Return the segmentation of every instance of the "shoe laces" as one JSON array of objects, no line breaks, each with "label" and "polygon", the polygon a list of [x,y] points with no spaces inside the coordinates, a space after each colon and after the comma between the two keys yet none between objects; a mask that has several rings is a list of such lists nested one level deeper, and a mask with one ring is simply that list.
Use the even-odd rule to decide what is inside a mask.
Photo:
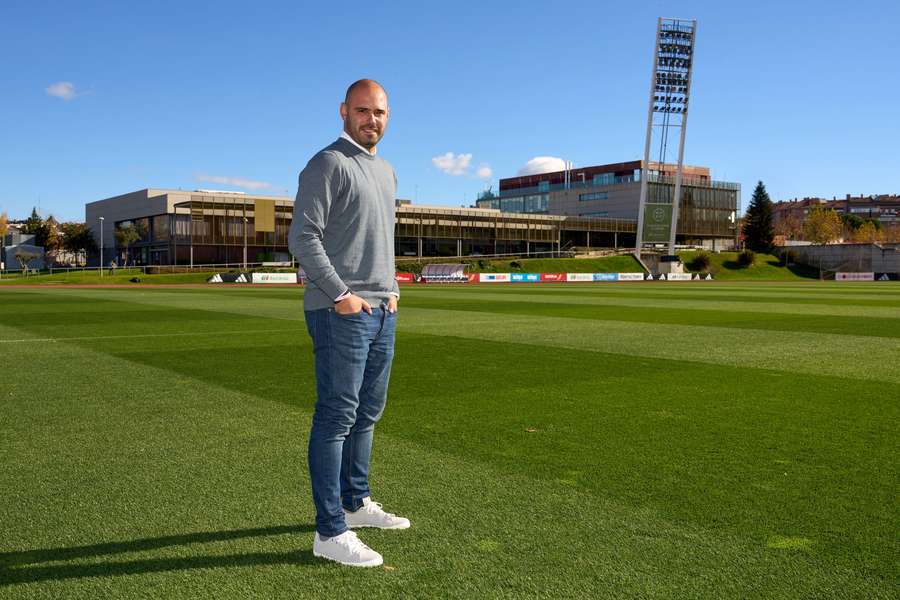
[{"label": "shoe laces", "polygon": [[388,517],[395,517],[396,515],[384,511],[381,503],[370,501],[365,507],[367,512],[376,514],[381,513]]},{"label": "shoe laces", "polygon": [[347,549],[352,554],[359,556],[364,550],[371,550],[368,546],[363,543],[353,531],[348,530],[346,535],[341,536],[337,541]]}]

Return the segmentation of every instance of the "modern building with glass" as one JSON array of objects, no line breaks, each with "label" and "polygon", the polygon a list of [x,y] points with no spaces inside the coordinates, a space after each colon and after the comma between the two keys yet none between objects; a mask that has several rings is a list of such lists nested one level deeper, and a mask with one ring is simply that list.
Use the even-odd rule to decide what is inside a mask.
[{"label": "modern building with glass", "polygon": [[[504,213],[544,214],[574,217],[637,220],[642,176],[648,178],[648,202],[671,203],[675,185],[675,165],[650,162],[647,169],[639,160],[628,162],[569,169],[561,171],[501,179],[498,195],[485,193],[477,201],[477,207],[497,209]],[[682,193],[676,235],[677,243],[709,246],[718,249],[734,245],[735,223],[740,204],[740,187],[738,183],[712,180],[709,168],[684,165],[682,180]]]}]

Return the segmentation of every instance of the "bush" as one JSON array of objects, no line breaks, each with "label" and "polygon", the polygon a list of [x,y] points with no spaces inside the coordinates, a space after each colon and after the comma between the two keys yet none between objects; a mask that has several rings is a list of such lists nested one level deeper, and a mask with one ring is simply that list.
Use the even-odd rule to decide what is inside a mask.
[{"label": "bush", "polygon": [[748,267],[753,265],[756,259],[756,254],[753,250],[745,249],[738,254],[738,264],[743,267]]},{"label": "bush", "polygon": [[704,250],[699,250],[694,256],[689,263],[688,266],[691,271],[701,272],[708,271],[712,260],[710,253]]}]

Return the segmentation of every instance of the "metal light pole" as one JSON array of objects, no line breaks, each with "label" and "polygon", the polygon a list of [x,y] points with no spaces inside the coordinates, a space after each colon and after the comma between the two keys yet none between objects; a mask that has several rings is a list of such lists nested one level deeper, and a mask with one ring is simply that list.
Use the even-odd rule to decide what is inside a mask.
[{"label": "metal light pole", "polygon": [[104,217],[100,215],[99,219],[100,223],[100,256],[99,269],[100,277],[103,278],[103,247],[104,243],[103,236],[103,229]]},{"label": "metal light pole", "polygon": [[248,219],[245,217],[243,217],[243,270],[246,271],[247,269],[247,227]]}]

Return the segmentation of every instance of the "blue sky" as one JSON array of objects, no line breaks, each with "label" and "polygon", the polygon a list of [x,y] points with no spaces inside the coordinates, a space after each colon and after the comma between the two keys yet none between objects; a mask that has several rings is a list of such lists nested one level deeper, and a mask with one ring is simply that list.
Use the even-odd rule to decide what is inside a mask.
[{"label": "blue sky", "polygon": [[641,157],[656,17],[698,18],[697,48],[685,162],[711,167],[714,178],[740,182],[744,207],[757,180],[764,180],[773,199],[851,194],[900,193],[900,65],[900,10],[895,2],[643,2],[308,3],[304,2],[4,2],[0,10],[0,211],[21,219],[35,206],[61,220],[83,220],[85,202],[147,187],[224,189],[293,196],[298,173],[312,155],[339,135],[338,105],[348,84],[361,76],[380,80],[389,92],[392,117],[379,152],[396,166],[400,196],[423,204],[470,205],[482,189],[516,173],[534,156],[560,157],[581,166],[636,159]]}]

